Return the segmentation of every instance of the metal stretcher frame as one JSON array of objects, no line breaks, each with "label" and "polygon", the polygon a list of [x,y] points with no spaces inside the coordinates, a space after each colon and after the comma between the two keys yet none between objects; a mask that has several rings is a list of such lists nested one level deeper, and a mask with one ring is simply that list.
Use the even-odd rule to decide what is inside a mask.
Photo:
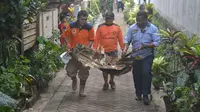
[{"label": "metal stretcher frame", "polygon": [[[134,58],[132,57],[130,57],[130,55],[138,50],[139,49],[133,50],[129,53],[124,56],[120,59],[118,60],[120,61],[116,62],[116,65],[112,66],[114,65],[102,64],[101,65],[100,61],[95,60],[93,57],[95,53],[92,49],[85,47],[81,47],[83,48],[76,47],[73,51],[71,55],[74,57],[79,61],[85,66],[88,66],[92,68],[96,68],[100,70],[109,74],[113,74],[117,76],[119,76],[127,73],[131,71],[132,67],[132,62],[133,64]],[[101,57],[101,59],[104,58],[105,55]],[[102,55],[104,54],[100,54],[98,55]]]}]

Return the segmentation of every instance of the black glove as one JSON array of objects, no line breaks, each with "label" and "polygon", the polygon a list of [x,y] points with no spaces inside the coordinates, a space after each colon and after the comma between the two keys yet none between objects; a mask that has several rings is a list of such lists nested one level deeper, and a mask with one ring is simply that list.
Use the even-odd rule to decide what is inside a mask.
[{"label": "black glove", "polygon": [[123,51],[121,55],[122,58],[128,53],[124,51]]},{"label": "black glove", "polygon": [[148,48],[148,46],[147,45],[142,43],[142,45],[140,49]]}]

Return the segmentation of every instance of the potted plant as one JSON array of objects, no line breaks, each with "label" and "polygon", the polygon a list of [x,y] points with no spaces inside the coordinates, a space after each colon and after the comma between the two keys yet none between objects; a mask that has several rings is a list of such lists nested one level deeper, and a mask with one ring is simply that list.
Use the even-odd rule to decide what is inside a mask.
[{"label": "potted plant", "polygon": [[154,85],[155,90],[159,90],[162,85],[163,78],[160,76],[156,76],[158,77],[153,77],[152,81],[153,87]]},{"label": "potted plant", "polygon": [[161,56],[156,58],[153,60],[152,71],[152,75],[153,73],[154,77],[152,81],[153,85],[155,88],[155,89],[159,89],[162,84],[162,82],[164,79],[164,74],[163,74],[166,70],[167,64],[168,64],[165,60],[163,56]]},{"label": "potted plant", "polygon": [[174,112],[173,109],[170,99],[168,96],[163,96],[163,100],[165,104],[166,112]]}]

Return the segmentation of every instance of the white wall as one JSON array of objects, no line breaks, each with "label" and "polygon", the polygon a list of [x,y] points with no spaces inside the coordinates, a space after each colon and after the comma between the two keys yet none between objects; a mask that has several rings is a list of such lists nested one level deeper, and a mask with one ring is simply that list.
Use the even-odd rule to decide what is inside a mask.
[{"label": "white wall", "polygon": [[40,11],[39,16],[39,36],[44,36],[46,38],[50,38],[52,35],[52,31],[54,30],[58,30],[58,17],[59,19],[58,14],[58,9],[56,8],[52,8],[54,9],[48,9],[44,11]]},{"label": "white wall", "polygon": [[[133,0],[136,4],[139,4],[139,1],[140,1],[141,4],[144,3],[144,0]],[[147,3],[149,0],[146,0]]]},{"label": "white wall", "polygon": [[[151,1],[155,6],[155,8],[159,11],[161,15],[165,17],[175,26],[179,29],[184,31],[188,34],[190,35],[193,34],[197,34],[200,38],[200,0],[151,0]],[[136,1],[138,0],[134,0]]]}]

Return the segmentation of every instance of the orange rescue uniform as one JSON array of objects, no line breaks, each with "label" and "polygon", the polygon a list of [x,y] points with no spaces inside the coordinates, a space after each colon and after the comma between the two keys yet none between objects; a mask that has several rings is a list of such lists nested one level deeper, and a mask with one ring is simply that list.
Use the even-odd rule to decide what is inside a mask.
[{"label": "orange rescue uniform", "polygon": [[123,39],[122,32],[120,28],[117,24],[107,25],[105,23],[100,25],[99,25],[97,29],[96,35],[93,47],[95,48],[93,49],[97,49],[99,46],[103,47],[105,52],[110,52],[114,51],[118,49],[118,42],[122,50],[124,48],[124,44]]},{"label": "orange rescue uniform", "polygon": [[93,41],[94,39],[94,27],[93,29],[92,25],[88,24],[88,23],[81,27],[80,26],[78,22],[77,21],[72,23],[67,27],[67,29],[66,30],[61,37],[62,38],[68,38],[70,44],[72,48],[76,47],[76,44],[86,45],[86,47],[89,43],[89,41]]}]

